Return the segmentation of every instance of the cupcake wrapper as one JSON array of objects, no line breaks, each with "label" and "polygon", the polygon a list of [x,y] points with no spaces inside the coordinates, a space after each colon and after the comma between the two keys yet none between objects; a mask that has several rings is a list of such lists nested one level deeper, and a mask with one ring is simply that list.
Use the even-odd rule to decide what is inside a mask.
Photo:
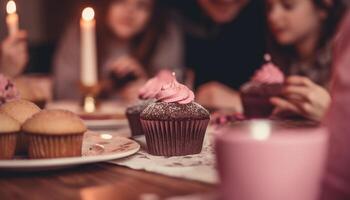
[{"label": "cupcake wrapper", "polygon": [[270,100],[269,102],[270,96],[262,97],[258,97],[242,96],[242,101],[244,109],[244,113],[246,117],[251,118],[266,118],[270,117],[273,111],[274,107],[270,102]]},{"label": "cupcake wrapper", "polygon": [[140,118],[140,113],[136,114],[127,114],[127,117],[128,121],[132,136],[141,135],[143,135],[144,134],[141,123]]},{"label": "cupcake wrapper", "polygon": [[29,153],[29,157],[38,159],[43,158],[47,158],[70,157],[74,157],[81,156],[82,146],[83,134],[79,135],[72,135],[56,136],[42,135],[38,135],[28,134],[29,147],[28,151]]},{"label": "cupcake wrapper", "polygon": [[241,91],[241,96],[244,109],[244,113],[247,118],[269,118],[272,113],[275,106],[270,102],[270,98],[272,97],[276,97],[281,96],[283,88],[283,84],[276,83],[274,84],[266,84],[246,83],[242,88],[246,91],[242,92]]},{"label": "cupcake wrapper", "polygon": [[0,137],[0,159],[11,159],[13,158],[15,153],[16,145],[17,134],[11,133],[7,134],[1,134]]},{"label": "cupcake wrapper", "polygon": [[21,131],[18,135],[17,139],[16,148],[16,155],[27,155],[28,153],[28,140],[27,135],[22,132]]},{"label": "cupcake wrapper", "polygon": [[179,156],[186,155],[201,153],[204,137],[209,120],[210,119],[200,120],[193,120],[171,121],[165,121],[143,120],[141,119],[142,126],[146,137],[147,147],[150,154],[162,156]]}]

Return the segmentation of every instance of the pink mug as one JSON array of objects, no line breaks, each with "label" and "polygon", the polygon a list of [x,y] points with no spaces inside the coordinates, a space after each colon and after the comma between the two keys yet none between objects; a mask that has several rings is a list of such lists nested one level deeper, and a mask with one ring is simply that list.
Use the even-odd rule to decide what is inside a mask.
[{"label": "pink mug", "polygon": [[218,130],[215,134],[215,146],[219,173],[221,182],[220,189],[220,194],[223,200],[314,200],[318,199],[321,185],[322,175],[324,171],[326,157],[328,146],[328,133],[326,129],[322,128],[288,128],[279,126],[272,122],[261,120],[255,120],[230,127],[225,127]]}]

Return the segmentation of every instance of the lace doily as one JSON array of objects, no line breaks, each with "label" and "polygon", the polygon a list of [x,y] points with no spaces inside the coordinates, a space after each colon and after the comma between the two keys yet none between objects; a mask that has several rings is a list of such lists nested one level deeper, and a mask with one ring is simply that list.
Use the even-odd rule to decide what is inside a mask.
[{"label": "lace doily", "polygon": [[143,170],[160,174],[168,176],[203,182],[212,184],[216,184],[218,181],[218,177],[215,165],[215,159],[213,143],[213,139],[211,131],[207,131],[204,141],[202,152],[200,154],[192,155],[171,157],[155,156],[148,154],[146,150],[146,146],[145,137],[143,136],[135,138],[142,146],[140,151],[136,154],[127,158],[119,160],[111,161],[111,163],[127,167],[138,170]]}]

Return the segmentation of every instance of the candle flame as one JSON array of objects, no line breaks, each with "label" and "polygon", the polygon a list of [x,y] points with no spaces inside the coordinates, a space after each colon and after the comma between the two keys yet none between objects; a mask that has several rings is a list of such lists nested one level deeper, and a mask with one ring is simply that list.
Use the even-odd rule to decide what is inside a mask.
[{"label": "candle flame", "polygon": [[90,21],[94,19],[95,13],[93,9],[94,8],[88,7],[83,10],[82,15],[83,20]]},{"label": "candle flame", "polygon": [[12,0],[8,1],[8,2],[6,6],[6,10],[8,14],[11,14],[16,13],[16,3]]}]

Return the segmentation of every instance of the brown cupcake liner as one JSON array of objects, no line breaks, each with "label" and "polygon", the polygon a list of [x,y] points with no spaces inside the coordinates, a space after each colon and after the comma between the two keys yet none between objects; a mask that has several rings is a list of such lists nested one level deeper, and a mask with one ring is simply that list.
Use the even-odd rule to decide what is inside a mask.
[{"label": "brown cupcake liner", "polygon": [[142,125],[146,138],[147,148],[149,153],[153,155],[164,156],[180,156],[200,153],[202,149],[205,133],[210,119],[196,120],[163,121],[149,120],[141,120]]},{"label": "brown cupcake liner", "polygon": [[28,140],[27,135],[22,132],[21,131],[18,135],[17,139],[16,148],[16,155],[27,155],[28,153]]},{"label": "brown cupcake liner", "polygon": [[144,134],[141,123],[140,118],[140,113],[135,113],[137,114],[126,114],[128,121],[132,136],[142,135]]},{"label": "brown cupcake liner", "polygon": [[38,159],[45,158],[71,157],[77,157],[82,155],[82,148],[83,134],[65,135],[56,136],[52,135],[43,135],[27,134],[28,139],[29,143],[28,153],[30,158]]},{"label": "brown cupcake liner", "polygon": [[15,133],[10,133],[6,134],[1,134],[0,137],[0,159],[11,159],[14,157],[15,153],[16,146],[17,134]]}]

